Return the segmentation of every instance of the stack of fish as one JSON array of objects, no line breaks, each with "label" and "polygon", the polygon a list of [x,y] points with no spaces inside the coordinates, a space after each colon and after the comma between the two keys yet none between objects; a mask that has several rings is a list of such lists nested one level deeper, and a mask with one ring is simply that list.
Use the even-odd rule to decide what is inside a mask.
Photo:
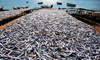
[{"label": "stack of fish", "polygon": [[8,60],[12,59],[19,60],[17,59],[28,60],[38,60],[36,59],[43,60],[56,60],[54,59],[63,60],[79,60],[83,59],[84,60],[90,59],[98,60],[100,57],[100,33],[96,33],[92,28],[87,26],[88,25],[84,23],[75,19],[71,16],[65,13],[67,12],[56,9],[42,9],[40,10],[39,10],[26,16],[19,19],[17,20],[19,21],[14,22],[14,25],[9,25],[5,28],[0,30],[0,59],[8,59]]},{"label": "stack of fish", "polygon": [[32,9],[18,9],[20,10],[16,10],[4,11],[0,12],[0,21],[6,18],[12,17],[22,13],[25,11],[30,10]]}]

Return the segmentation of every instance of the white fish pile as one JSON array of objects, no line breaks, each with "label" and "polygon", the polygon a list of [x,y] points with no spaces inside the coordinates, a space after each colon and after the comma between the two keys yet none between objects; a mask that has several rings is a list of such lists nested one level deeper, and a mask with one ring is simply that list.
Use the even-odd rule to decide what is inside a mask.
[{"label": "white fish pile", "polygon": [[1,11],[0,14],[0,20],[10,17],[15,16],[19,14],[20,14],[25,11],[29,10],[31,9],[18,9],[20,10],[15,10],[5,11]]},{"label": "white fish pile", "polygon": [[0,30],[0,59],[6,59],[11,60],[9,59],[22,60],[42,60],[56,60],[54,59],[63,60],[82,60],[80,59],[87,60],[92,60],[92,59],[96,60],[100,59],[100,33],[96,33],[96,32],[91,29],[93,28],[86,26],[88,25],[84,23],[75,19],[71,16],[69,15],[64,11],[63,11],[56,9],[41,9],[20,19],[13,24],[15,25],[9,25],[5,28]]}]

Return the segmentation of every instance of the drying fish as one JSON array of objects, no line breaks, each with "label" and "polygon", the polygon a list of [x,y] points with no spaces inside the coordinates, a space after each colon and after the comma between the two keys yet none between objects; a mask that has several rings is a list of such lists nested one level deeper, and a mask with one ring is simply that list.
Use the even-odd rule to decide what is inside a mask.
[{"label": "drying fish", "polygon": [[56,59],[61,60],[95,60],[99,60],[100,56],[100,33],[97,33],[89,27],[84,23],[75,19],[71,16],[67,14],[66,13],[66,12],[61,10],[55,9],[41,9],[33,13],[27,15],[19,19],[15,22],[14,23],[13,25],[9,25],[5,28],[4,29],[0,29],[0,59],[3,60],[7,60],[5,59],[12,60],[39,60],[52,60]]}]

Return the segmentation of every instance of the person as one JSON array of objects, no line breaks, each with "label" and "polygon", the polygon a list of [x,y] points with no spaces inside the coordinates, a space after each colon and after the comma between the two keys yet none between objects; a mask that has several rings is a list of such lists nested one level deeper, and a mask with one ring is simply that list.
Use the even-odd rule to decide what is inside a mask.
[{"label": "person", "polygon": [[60,6],[59,9],[60,11]]},{"label": "person", "polygon": [[51,9],[53,6],[54,5],[51,5]]}]

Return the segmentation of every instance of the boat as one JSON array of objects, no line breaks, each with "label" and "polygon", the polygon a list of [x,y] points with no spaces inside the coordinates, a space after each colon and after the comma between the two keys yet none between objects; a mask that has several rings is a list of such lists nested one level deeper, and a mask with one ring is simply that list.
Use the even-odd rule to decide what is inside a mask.
[{"label": "boat", "polygon": [[76,7],[76,4],[67,3],[67,6],[74,7]]},{"label": "boat", "polygon": [[30,7],[28,6],[24,7],[19,7],[20,9],[24,9]]},{"label": "boat", "polygon": [[24,7],[16,7],[18,8],[12,7],[14,10],[20,9],[24,9],[30,7],[28,6]]},{"label": "boat", "polygon": [[24,8],[28,8],[30,6],[27,6]]},{"label": "boat", "polygon": [[43,2],[38,2],[38,4],[43,4]]},{"label": "boat", "polygon": [[0,11],[10,11],[7,9],[3,9],[3,5],[1,9],[0,7]]},{"label": "boat", "polygon": [[17,10],[19,8],[11,7],[15,10]]},{"label": "boat", "polygon": [[41,8],[52,8],[54,6],[52,5],[50,6],[41,6]]},{"label": "boat", "polygon": [[24,7],[17,7],[17,9],[24,9],[30,7],[28,6]]},{"label": "boat", "polygon": [[62,5],[62,3],[61,2],[57,2],[57,5]]}]

